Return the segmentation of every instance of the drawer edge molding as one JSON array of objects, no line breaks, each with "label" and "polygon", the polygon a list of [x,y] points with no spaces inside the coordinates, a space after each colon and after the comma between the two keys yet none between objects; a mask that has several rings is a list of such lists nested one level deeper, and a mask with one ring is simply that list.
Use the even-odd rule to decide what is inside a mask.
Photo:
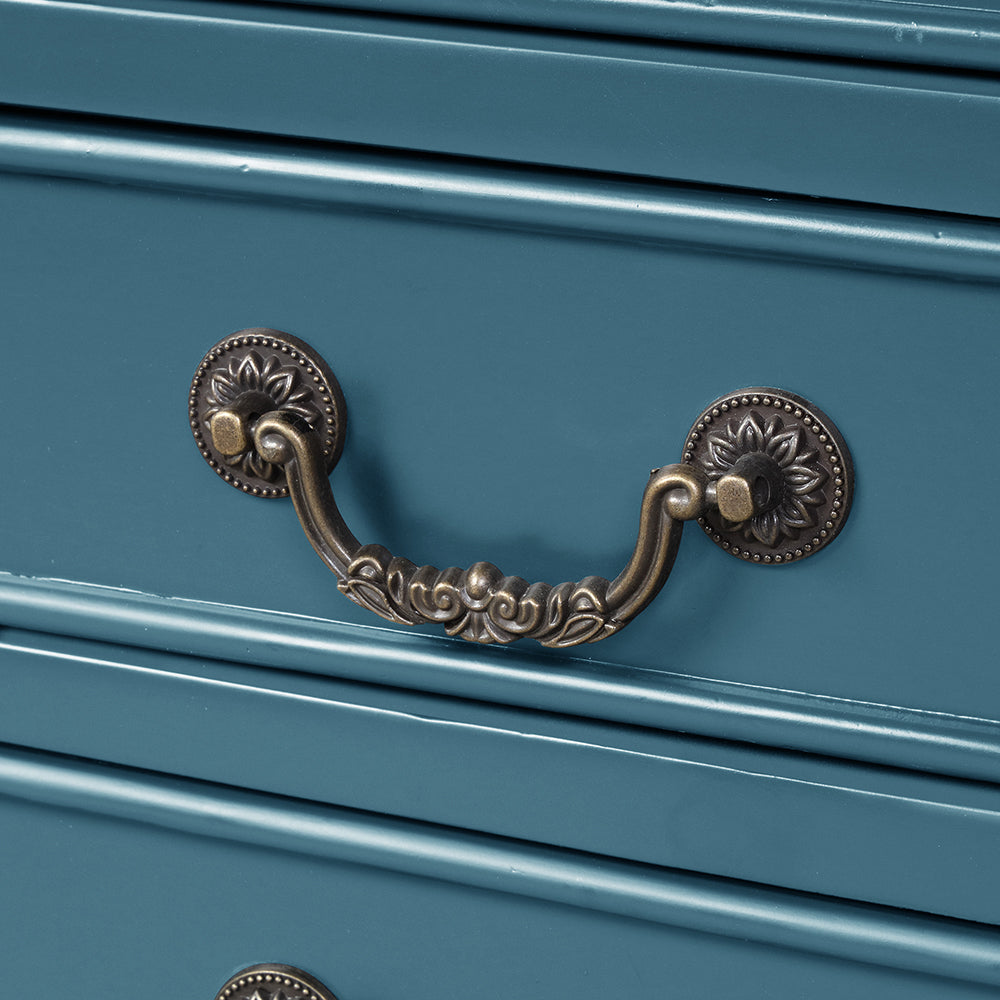
[{"label": "drawer edge molding", "polygon": [[660,868],[384,817],[115,767],[6,748],[0,750],[0,795],[208,837],[372,867],[708,933],[959,980],[1000,986],[1000,931],[986,925]]},{"label": "drawer edge molding", "polygon": [[350,0],[349,4],[335,5],[328,0],[299,0],[314,6],[359,9],[382,13],[481,21],[488,11],[489,22],[568,31],[580,31],[859,58],[992,70],[1000,69],[1000,19],[993,10],[885,0],[845,3],[835,0],[785,0],[757,3],[718,2],[708,5],[690,0],[564,0],[559,4],[537,0],[509,0],[485,8],[467,0]]},{"label": "drawer edge molding", "polygon": [[[122,4],[6,0],[0,7],[0,92],[8,104],[282,135],[638,175],[997,217],[1000,205],[992,167],[1000,152],[995,124],[1000,88],[989,74],[889,63],[860,62],[571,32],[540,31],[283,5],[216,2],[201,6],[180,0],[127,0]],[[885,36],[913,29],[888,13]]]},{"label": "drawer edge molding", "polygon": [[460,640],[425,635],[415,636],[378,627],[343,624],[291,614],[151,595],[91,584],[30,578],[0,572],[0,625],[174,653],[305,672],[374,684],[729,740],[995,783],[1000,767],[1000,721],[710,679],[683,674],[499,648],[472,649]]},{"label": "drawer edge molding", "polygon": [[945,213],[915,212],[726,189],[659,182],[562,169],[534,169],[474,160],[373,151],[324,143],[261,139],[224,131],[191,128],[183,131],[123,125],[112,119],[8,112],[0,112],[0,172],[72,178],[109,184],[188,191],[196,194],[298,204],[335,210],[371,212],[476,225],[796,261],[984,282],[1000,282],[1000,225],[987,220]]}]

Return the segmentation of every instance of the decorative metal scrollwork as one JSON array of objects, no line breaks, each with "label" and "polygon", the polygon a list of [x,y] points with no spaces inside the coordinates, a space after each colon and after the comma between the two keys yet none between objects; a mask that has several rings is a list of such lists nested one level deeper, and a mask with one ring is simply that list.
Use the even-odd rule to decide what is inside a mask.
[{"label": "decorative metal scrollwork", "polygon": [[846,446],[830,420],[800,397],[773,389],[747,389],[719,399],[703,412],[689,434],[683,462],[652,470],[640,506],[638,537],[629,563],[613,581],[595,575],[555,586],[506,575],[490,562],[477,562],[467,569],[418,566],[377,544],[362,545],[348,529],[335,503],[328,476],[342,451],[347,412],[339,385],[323,360],[302,341],[273,329],[250,329],[224,339],[205,356],[194,377],[190,398],[190,425],[202,455],[223,479],[245,492],[262,497],[291,496],[308,539],[338,578],[338,589],[350,599],[386,619],[404,625],[437,622],[450,634],[481,643],[508,643],[524,636],[557,648],[598,641],[625,627],[656,596],[672,569],[684,521],[698,519],[712,539],[736,556],[774,565],[802,558],[824,546],[839,532],[849,510],[854,475]]}]

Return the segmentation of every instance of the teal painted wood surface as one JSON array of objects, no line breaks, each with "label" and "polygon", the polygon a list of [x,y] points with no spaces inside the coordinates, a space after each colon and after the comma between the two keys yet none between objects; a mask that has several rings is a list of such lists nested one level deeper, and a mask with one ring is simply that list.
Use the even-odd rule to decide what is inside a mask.
[{"label": "teal painted wood surface", "polygon": [[232,661],[379,685],[382,698],[390,697],[385,686],[495,704],[509,705],[730,741],[738,741],[994,783],[1000,766],[1000,722],[982,717],[959,716],[631,667],[600,660],[561,659],[557,670],[546,655],[487,646],[477,648],[443,637],[425,636],[416,644],[407,632],[374,626],[346,625],[304,616],[173,598],[167,599],[118,589],[0,574],[0,618],[10,625],[36,633],[22,640],[30,650],[47,650],[52,643],[37,632],[118,644],[116,659],[142,660],[142,649],[163,650],[195,658]]},{"label": "teal painted wood surface", "polygon": [[1000,793],[995,784],[960,782],[914,773],[567,718],[305,676],[39,636],[6,630],[0,649],[7,695],[0,708],[0,741],[387,814],[732,878],[1000,924],[1000,875],[994,862],[1000,826]]},{"label": "teal painted wood surface", "polygon": [[361,210],[440,222],[451,221],[492,227],[723,253],[783,258],[799,262],[993,282],[1000,280],[1000,229],[992,222],[940,212],[904,213],[889,209],[774,196],[763,192],[729,191],[582,171],[557,171],[505,164],[362,150],[340,144],[315,144],[203,129],[163,129],[103,118],[0,111],[0,168],[8,172],[71,177],[139,187],[162,188],[344,211]]},{"label": "teal painted wood surface", "polygon": [[[958,1000],[993,995],[1000,963],[996,929],[692,876],[297,802],[23,753],[0,754],[0,811],[8,845],[2,865],[5,887],[20,906],[1,911],[3,941],[29,966],[47,962],[49,988],[97,1000],[121,984],[170,983],[180,974],[190,996],[209,996],[236,970],[265,958],[305,967],[348,1000],[388,997],[578,998],[661,998],[665,991],[689,997],[860,996]],[[53,950],[72,961],[52,961]]]},{"label": "teal painted wood surface", "polygon": [[[1000,215],[993,165],[1000,157],[1000,83],[993,73],[775,54],[762,50],[728,50],[655,41],[370,15],[297,6],[160,0],[121,5],[4,0],[0,7],[0,101],[16,104],[536,163],[982,215]],[[914,18],[886,3],[881,34],[911,36]],[[986,51],[997,50],[987,23],[978,25]]]},{"label": "teal painted wood surface", "polygon": [[[1000,20],[996,2],[979,2],[975,6],[956,3],[927,4],[884,0],[844,3],[837,0],[769,0],[759,3],[703,3],[672,0],[563,0],[559,5],[536,0],[353,0],[349,7],[388,13],[432,16],[550,28],[811,53],[977,69],[997,69]],[[328,0],[304,0],[321,7],[334,7]]]}]

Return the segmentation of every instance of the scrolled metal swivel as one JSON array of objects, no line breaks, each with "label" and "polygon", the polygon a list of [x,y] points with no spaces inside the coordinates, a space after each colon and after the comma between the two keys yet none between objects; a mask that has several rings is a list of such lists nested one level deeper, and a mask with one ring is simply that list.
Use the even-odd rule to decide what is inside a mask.
[{"label": "scrolled metal swivel", "polygon": [[772,389],[747,389],[719,399],[704,412],[689,433],[683,462],[654,469],[644,487],[635,547],[626,567],[611,581],[596,575],[554,586],[504,574],[490,562],[478,562],[466,569],[419,566],[377,544],[360,544],[340,515],[328,478],[344,445],[346,409],[340,388],[325,362],[304,342],[275,330],[253,328],[226,338],[210,350],[196,372],[190,396],[190,425],[203,456],[224,480],[254,496],[275,497],[290,495],[309,542],[336,576],[341,593],[389,621],[410,625],[437,622],[450,634],[481,643],[508,643],[524,636],[557,648],[598,641],[620,630],[652,601],[672,570],[684,521],[698,520],[710,536],[732,554],[755,562],[782,563],[802,558],[827,544],[837,534],[849,511],[853,474],[846,446],[828,419],[798,396]]}]

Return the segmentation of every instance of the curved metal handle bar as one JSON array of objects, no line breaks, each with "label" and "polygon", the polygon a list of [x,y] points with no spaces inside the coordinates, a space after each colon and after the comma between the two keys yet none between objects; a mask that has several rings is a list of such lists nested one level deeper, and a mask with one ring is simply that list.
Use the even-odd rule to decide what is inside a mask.
[{"label": "curved metal handle bar", "polygon": [[595,575],[556,586],[505,575],[490,562],[478,562],[466,569],[416,565],[376,544],[362,545],[346,526],[327,479],[341,452],[345,434],[345,405],[338,383],[323,360],[307,344],[279,331],[255,327],[220,341],[206,356],[195,375],[190,396],[191,427],[202,454],[220,476],[247,493],[271,498],[290,494],[309,542],[338,578],[338,589],[354,602],[391,621],[402,624],[441,623],[449,634],[484,643],[508,643],[525,636],[557,648],[598,641],[620,630],[652,601],[672,570],[684,521],[698,519],[711,538],[736,557],[766,563],[785,563],[806,557],[830,542],[846,520],[853,488],[853,469],[845,443],[830,420],[800,396],[773,389],[747,389],[719,399],[705,410],[688,435],[682,463],[653,470],[642,495],[636,544],[627,565],[613,581]]},{"label": "curved metal handle bar", "polygon": [[654,599],[670,573],[681,537],[682,522],[702,516],[715,492],[706,475],[691,465],[669,465],[653,472],[643,493],[637,542],[628,564],[612,582],[596,575],[554,586],[505,575],[490,562],[477,562],[465,570],[455,567],[442,570],[428,564],[420,567],[377,544],[361,545],[346,525],[332,493],[316,433],[300,429],[293,415],[277,411],[260,416],[253,431],[254,445],[264,460],[283,467],[295,509],[311,545],[338,578],[338,589],[356,603],[393,622],[410,625],[432,622],[443,624],[448,634],[483,643],[508,643],[522,637],[534,638],[546,646],[563,647],[598,641],[621,629]]}]

